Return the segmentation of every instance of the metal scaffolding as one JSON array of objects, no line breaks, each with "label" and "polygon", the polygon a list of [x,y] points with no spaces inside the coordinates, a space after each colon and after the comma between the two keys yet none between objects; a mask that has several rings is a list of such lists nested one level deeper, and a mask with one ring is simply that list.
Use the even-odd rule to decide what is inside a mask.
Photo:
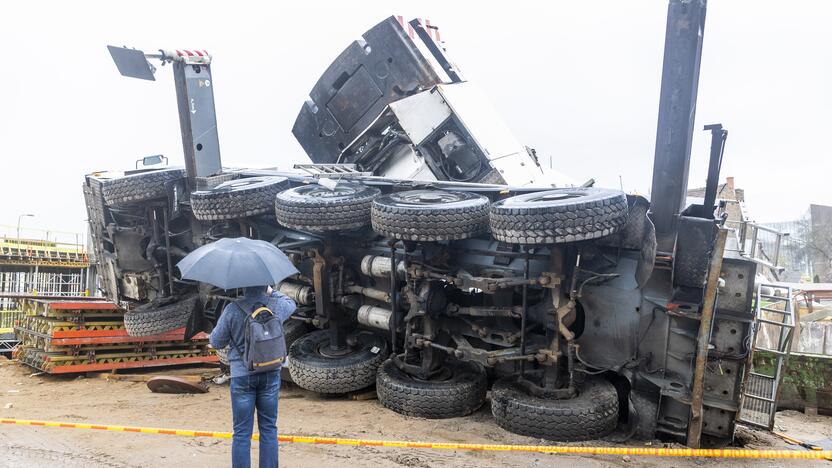
[{"label": "metal scaffolding", "polygon": [[60,242],[54,234],[47,233],[46,239],[38,239],[4,236],[0,237],[0,342],[0,352],[7,350],[14,341],[13,328],[22,317],[21,302],[24,298],[41,297],[75,297],[89,295],[86,286],[89,274],[90,263],[80,235],[73,235],[75,242]]}]

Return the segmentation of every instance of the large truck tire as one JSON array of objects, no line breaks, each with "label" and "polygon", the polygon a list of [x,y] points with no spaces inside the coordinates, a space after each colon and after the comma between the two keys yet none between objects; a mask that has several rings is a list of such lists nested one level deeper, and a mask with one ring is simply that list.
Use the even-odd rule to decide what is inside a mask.
[{"label": "large truck tire", "polygon": [[531,395],[520,386],[515,378],[502,379],[493,385],[491,399],[492,413],[499,426],[513,433],[556,441],[573,441],[597,439],[606,436],[615,429],[618,421],[619,406],[617,393],[613,385],[606,380],[596,377],[588,378],[578,389],[578,395],[570,399],[547,399]]},{"label": "large truck tire", "polygon": [[191,208],[195,217],[200,220],[207,221],[227,220],[263,214],[271,212],[274,199],[277,194],[290,186],[287,178],[274,176],[275,177],[252,177],[237,179],[225,182],[207,190],[191,192]]},{"label": "large truck tire", "polygon": [[489,200],[484,196],[470,192],[434,190],[412,190],[380,196],[374,200],[372,208],[372,225],[375,232],[396,239],[418,241],[440,241],[466,239],[487,231],[489,215]]},{"label": "large truck tire", "polygon": [[652,440],[656,438],[658,406],[658,396],[652,396],[631,391],[629,395],[630,411],[629,415],[630,425],[632,432],[632,438],[636,440]]},{"label": "large truck tire", "polygon": [[[284,337],[286,345],[286,349],[289,349],[294,342],[305,334],[309,332],[309,326],[306,322],[299,320],[294,320],[290,318],[283,323],[283,327]],[[281,369],[281,380],[284,381],[293,382],[288,366],[288,361]]]},{"label": "large truck tire", "polygon": [[167,168],[129,175],[115,179],[104,181],[102,188],[102,195],[106,204],[110,206],[119,206],[139,203],[145,201],[166,197],[165,183],[185,178],[185,171],[180,168]]},{"label": "large truck tire", "polygon": [[591,188],[567,188],[524,194],[498,201],[491,206],[490,219],[490,226],[494,238],[502,242],[531,245],[575,242],[599,238],[615,233],[626,223],[628,208],[626,196],[622,191],[589,187]]},{"label": "large truck tire", "polygon": [[703,289],[705,287],[710,266],[711,257],[715,246],[715,242],[718,227],[711,221],[699,218],[682,217],[679,221],[673,259],[673,285]]},{"label": "large truck tire", "polygon": [[159,334],[180,328],[185,327],[197,304],[198,295],[190,295],[183,298],[179,297],[170,297],[145,304],[125,313],[124,318],[124,326],[129,336],[146,336]]},{"label": "large truck tire", "polygon": [[359,390],[369,387],[376,381],[376,373],[379,366],[387,357],[388,351],[386,340],[374,333],[366,331],[358,332],[355,338],[356,345],[347,352],[339,353],[329,351],[330,336],[328,330],[319,330],[303,336],[293,343],[289,351],[289,368],[292,381],[300,387],[314,392],[328,394],[341,394]]},{"label": "large truck tire", "polygon": [[444,364],[450,371],[450,375],[445,380],[422,380],[412,377],[398,368],[392,359],[388,359],[379,368],[376,380],[376,387],[380,403],[387,408],[404,415],[434,419],[458,417],[470,414],[480,407],[485,400],[487,389],[487,377],[484,369],[476,363],[449,361]]},{"label": "large truck tire", "polygon": [[370,211],[373,200],[381,193],[378,189],[351,182],[339,182],[334,189],[315,184],[296,187],[277,194],[274,204],[275,216],[280,224],[293,229],[320,232],[325,231],[357,229],[370,224]]}]

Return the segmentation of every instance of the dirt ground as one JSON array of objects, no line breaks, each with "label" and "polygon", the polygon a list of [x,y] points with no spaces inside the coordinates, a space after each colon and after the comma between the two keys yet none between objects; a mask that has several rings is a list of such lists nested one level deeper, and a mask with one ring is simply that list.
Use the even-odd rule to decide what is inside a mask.
[{"label": "dirt ground", "polygon": [[[222,431],[229,431],[231,418],[228,385],[211,385],[209,393],[196,395],[153,394],[140,382],[116,381],[93,377],[62,377],[33,374],[32,369],[9,361],[0,361],[0,417],[9,418]],[[0,466],[27,467],[221,467],[230,465],[230,440],[22,426],[2,425],[0,429]],[[280,390],[279,429],[283,433],[340,437],[508,444],[541,444],[540,440],[514,435],[503,430],[494,423],[487,403],[471,417],[442,420],[428,420],[401,416],[382,407],[377,401],[324,398],[295,387]],[[603,456],[571,456],[548,454],[426,450],[280,444],[281,466],[293,468],[338,466],[343,467],[537,467],[561,464],[573,467],[601,467],[658,466],[689,467],[715,463],[711,460]],[[780,413],[777,421],[778,429],[795,437],[811,441],[832,438],[832,418],[822,416],[808,417],[796,412]],[[787,448],[800,450],[769,434],[743,430],[741,436],[751,448]],[[773,460],[727,460],[724,465],[748,467],[806,466],[830,466],[824,462]],[[253,443],[252,458],[257,459],[257,444]],[[616,445],[608,440],[591,444]]]}]

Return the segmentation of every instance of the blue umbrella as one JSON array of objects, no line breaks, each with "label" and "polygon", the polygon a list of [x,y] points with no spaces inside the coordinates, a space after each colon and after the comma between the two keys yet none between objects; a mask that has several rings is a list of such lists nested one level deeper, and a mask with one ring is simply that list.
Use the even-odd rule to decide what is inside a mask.
[{"label": "blue umbrella", "polygon": [[230,289],[257,286],[274,285],[299,272],[283,252],[269,242],[242,238],[227,238],[202,246],[190,253],[177,264],[183,279],[194,280],[211,284],[223,289]]}]

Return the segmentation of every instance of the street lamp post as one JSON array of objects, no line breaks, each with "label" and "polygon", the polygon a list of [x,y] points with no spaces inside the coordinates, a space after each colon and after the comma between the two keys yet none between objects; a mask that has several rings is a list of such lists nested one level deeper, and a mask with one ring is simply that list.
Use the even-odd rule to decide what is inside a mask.
[{"label": "street lamp post", "polygon": [[17,236],[18,242],[20,239],[21,219],[24,217],[34,217],[34,214],[21,214],[18,216],[17,227]]}]

